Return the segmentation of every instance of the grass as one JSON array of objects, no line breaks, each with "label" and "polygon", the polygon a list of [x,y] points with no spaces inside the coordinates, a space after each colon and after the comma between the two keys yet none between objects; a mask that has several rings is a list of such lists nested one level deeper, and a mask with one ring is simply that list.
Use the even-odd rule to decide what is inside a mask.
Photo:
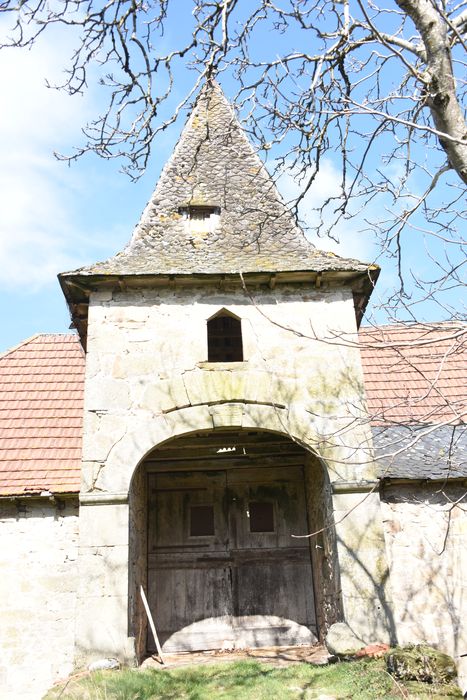
[{"label": "grass", "polygon": [[95,672],[84,677],[72,678],[66,683],[49,691],[44,700],[213,700],[274,700],[291,699],[312,700],[327,696],[341,700],[345,698],[356,700],[397,700],[401,698],[426,700],[437,698],[462,698],[459,689],[454,685],[436,686],[421,683],[399,684],[386,672],[384,661],[380,659],[338,663],[333,665],[321,667],[304,663],[285,667],[278,667],[256,661],[248,661],[192,666],[174,669],[140,671],[132,668],[119,671]]}]

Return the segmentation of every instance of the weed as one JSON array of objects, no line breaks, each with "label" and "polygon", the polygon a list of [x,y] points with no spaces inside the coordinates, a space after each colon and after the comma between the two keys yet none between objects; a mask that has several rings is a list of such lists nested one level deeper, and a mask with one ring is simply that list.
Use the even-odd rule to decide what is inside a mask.
[{"label": "weed", "polygon": [[289,700],[314,700],[323,695],[329,695],[340,700],[376,700],[380,698],[386,700],[427,700],[437,698],[462,698],[460,691],[454,685],[432,686],[422,683],[403,684],[394,680],[386,671],[384,661],[379,659],[340,663],[322,667],[304,663],[279,667],[262,662],[245,660],[235,662],[200,665],[174,669],[161,669],[109,671],[96,672],[84,677],[79,677],[53,689],[47,694],[45,700],[214,700]]}]

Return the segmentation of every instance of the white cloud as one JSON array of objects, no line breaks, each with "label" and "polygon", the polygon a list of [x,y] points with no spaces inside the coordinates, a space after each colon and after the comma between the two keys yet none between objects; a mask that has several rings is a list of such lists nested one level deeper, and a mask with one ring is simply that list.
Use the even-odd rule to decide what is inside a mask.
[{"label": "white cloud", "polygon": [[[312,230],[318,228],[319,218],[316,208],[324,205],[327,199],[331,197],[339,197],[340,193],[341,172],[330,159],[323,159],[318,173],[313,183],[300,204],[300,217],[309,229],[307,236],[312,243],[318,248],[336,253],[341,256],[356,258],[368,262],[372,262],[376,255],[376,249],[370,232],[365,232],[366,225],[363,220],[362,216],[340,221],[332,228],[331,236],[319,236]],[[306,179],[299,180],[289,171],[281,176],[278,184],[283,197],[287,201],[291,201],[296,198],[306,184]],[[338,204],[328,206],[328,221],[325,217],[325,225],[329,225],[332,220],[332,211]]]},{"label": "white cloud", "polygon": [[64,93],[46,87],[45,79],[59,80],[65,54],[64,38],[59,35],[40,42],[30,51],[9,49],[0,52],[0,87],[3,105],[0,115],[0,262],[2,270],[0,285],[8,289],[24,287],[26,280],[31,293],[48,284],[55,284],[56,273],[83,265],[83,248],[89,247],[102,253],[103,245],[95,231],[89,230],[84,234],[80,199],[80,195],[89,185],[88,176],[78,167],[69,168],[54,158],[53,151],[62,148],[70,151],[70,144],[80,141],[80,128],[97,108],[92,95],[71,97]]},{"label": "white cloud", "polygon": [[7,166],[0,169],[0,209],[1,213],[0,234],[0,262],[2,269],[2,285],[9,287],[21,285],[26,279],[32,290],[55,279],[57,272],[74,264],[73,255],[68,251],[75,234],[68,218],[69,214],[66,205],[66,191],[56,180],[53,171],[56,164],[46,159],[39,161],[36,153],[31,162],[21,161],[11,167]]}]

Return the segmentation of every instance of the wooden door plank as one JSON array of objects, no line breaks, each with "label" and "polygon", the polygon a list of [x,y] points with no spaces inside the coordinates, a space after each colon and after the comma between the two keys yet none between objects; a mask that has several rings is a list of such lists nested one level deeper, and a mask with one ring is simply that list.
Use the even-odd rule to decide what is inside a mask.
[{"label": "wooden door plank", "polygon": [[[301,455],[287,453],[285,440],[278,454],[261,454],[262,447],[251,436],[253,443],[251,458],[228,457],[203,460],[203,451],[177,463],[180,452],[171,450],[176,459],[168,459],[167,470],[149,473],[150,514],[148,564],[148,596],[151,608],[156,611],[164,651],[181,650],[212,649],[234,644],[247,645],[310,643],[316,639],[316,624],[313,597],[311,563],[307,540],[292,539],[291,534],[307,534],[307,521],[303,483],[303,460]],[[204,507],[213,504],[215,536],[190,536],[190,508]],[[248,514],[252,503],[272,503],[274,524],[274,532],[252,532]]]}]

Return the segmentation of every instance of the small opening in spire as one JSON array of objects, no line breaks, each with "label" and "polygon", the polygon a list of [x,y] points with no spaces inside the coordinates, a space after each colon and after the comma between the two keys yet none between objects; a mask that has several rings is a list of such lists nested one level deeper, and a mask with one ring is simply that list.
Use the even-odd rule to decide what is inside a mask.
[{"label": "small opening in spire", "polygon": [[183,217],[191,232],[212,232],[217,226],[219,221],[220,211],[220,207],[208,205],[189,205],[180,207],[178,211]]},{"label": "small opening in spire", "polygon": [[202,219],[209,219],[211,216],[220,214],[220,206],[202,205],[187,205],[179,208],[179,213],[185,217],[188,218],[197,220]]},{"label": "small opening in spire", "polygon": [[230,314],[229,312],[223,310],[207,321],[208,351],[208,362],[243,362],[243,352],[241,320]]}]

